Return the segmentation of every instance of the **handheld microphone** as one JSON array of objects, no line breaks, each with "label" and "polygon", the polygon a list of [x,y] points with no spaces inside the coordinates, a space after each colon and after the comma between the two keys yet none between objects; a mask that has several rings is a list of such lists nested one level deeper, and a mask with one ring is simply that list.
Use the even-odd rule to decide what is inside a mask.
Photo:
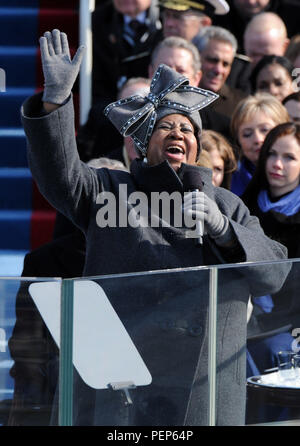
[{"label": "handheld microphone", "polygon": [[[198,172],[194,170],[191,169],[184,172],[183,177],[183,183],[184,191],[186,191],[197,192],[202,191],[203,187],[201,179]],[[203,222],[197,219],[196,224],[196,229],[195,227],[196,235],[196,245],[202,245],[203,243],[202,236],[203,238]]]}]

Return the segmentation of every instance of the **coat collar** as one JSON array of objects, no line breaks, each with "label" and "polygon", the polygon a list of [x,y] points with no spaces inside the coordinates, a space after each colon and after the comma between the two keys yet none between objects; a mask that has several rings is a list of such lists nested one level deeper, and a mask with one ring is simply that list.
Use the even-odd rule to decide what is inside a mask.
[{"label": "coat collar", "polygon": [[199,184],[203,183],[203,188],[208,190],[212,188],[212,173],[210,169],[203,167],[189,165],[183,163],[178,173],[175,172],[167,160],[166,160],[159,164],[154,166],[149,166],[141,160],[135,159],[131,164],[131,172],[137,185],[137,189],[146,192],[144,193],[159,192],[166,192],[171,193],[175,191],[184,192],[182,180],[184,172],[191,169],[195,171],[199,177]]}]

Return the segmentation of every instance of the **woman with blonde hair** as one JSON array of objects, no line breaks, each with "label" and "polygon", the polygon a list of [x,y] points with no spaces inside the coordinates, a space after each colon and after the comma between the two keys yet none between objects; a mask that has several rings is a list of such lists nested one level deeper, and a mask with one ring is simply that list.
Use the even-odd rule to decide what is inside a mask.
[{"label": "woman with blonde hair", "polygon": [[279,124],[290,121],[288,113],[286,109],[277,98],[267,93],[256,93],[255,95],[251,95],[239,102],[233,113],[231,121],[231,132],[235,142],[238,153],[239,161],[237,170],[233,173],[231,187],[232,192],[241,196],[252,177],[257,163],[262,145],[269,131]]},{"label": "woman with blonde hair", "polygon": [[208,154],[210,160],[212,172],[212,181],[215,186],[220,186],[230,190],[232,173],[236,170],[237,164],[233,149],[225,137],[221,134],[212,130],[203,130],[201,138],[202,150],[199,163],[201,163],[201,156]]}]

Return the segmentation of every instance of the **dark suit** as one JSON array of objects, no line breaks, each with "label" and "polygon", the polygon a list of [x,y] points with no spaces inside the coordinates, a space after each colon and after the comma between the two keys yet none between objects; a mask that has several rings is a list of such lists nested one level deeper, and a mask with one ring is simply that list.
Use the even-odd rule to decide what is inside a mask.
[{"label": "dark suit", "polygon": [[116,11],[111,0],[97,6],[92,16],[93,46],[93,61],[92,80],[93,102],[86,124],[79,130],[77,140],[79,153],[82,160],[86,161],[97,156],[106,156],[110,149],[122,145],[122,138],[116,129],[104,115],[103,110],[110,103],[117,100],[118,90],[127,79],[134,77],[148,77],[148,66],[150,62],[150,56],[153,49],[163,37],[159,17],[159,10],[155,1],[152,1],[145,22],[143,35],[135,40],[134,44],[128,42],[124,35],[124,16]]},{"label": "dark suit", "polygon": [[242,91],[231,87],[226,84],[224,84],[221,89],[217,93],[219,94],[219,98],[213,103],[211,105],[212,110],[222,114],[230,118],[231,118],[234,109],[240,100],[246,97],[246,94]]},{"label": "dark suit", "polygon": [[[23,281],[19,289],[16,300],[16,321],[11,338],[8,343],[11,356],[15,362],[10,372],[15,381],[14,394],[9,421],[9,425],[49,425],[52,408],[52,403],[57,384],[58,370],[58,350],[28,291],[30,281]],[[27,254],[24,260],[23,277],[60,277],[65,278],[81,276],[85,259],[85,239],[83,233],[77,229],[73,233],[57,239]]]},{"label": "dark suit", "polygon": [[209,106],[204,109],[200,111],[200,114],[202,122],[202,128],[205,130],[213,130],[220,133],[224,136],[229,140],[231,139],[230,126],[230,121],[229,117],[216,111]]},{"label": "dark suit", "polygon": [[250,59],[246,56],[240,54],[236,54],[235,58],[234,58],[230,73],[226,81],[226,84],[233,88],[241,90],[246,94],[251,94],[251,88],[250,77],[252,69],[251,62],[250,64]]},{"label": "dark suit", "polygon": [[93,95],[95,103],[100,99],[107,98],[110,102],[116,99],[118,83],[122,77],[130,78],[139,76],[148,77],[148,67],[152,50],[162,38],[161,26],[159,19],[159,10],[154,1],[147,12],[147,18],[145,24],[145,33],[131,45],[126,39],[123,34],[124,24],[124,19],[123,15],[117,12],[114,7],[112,1],[106,1],[104,4],[96,8],[92,17],[93,43]]}]

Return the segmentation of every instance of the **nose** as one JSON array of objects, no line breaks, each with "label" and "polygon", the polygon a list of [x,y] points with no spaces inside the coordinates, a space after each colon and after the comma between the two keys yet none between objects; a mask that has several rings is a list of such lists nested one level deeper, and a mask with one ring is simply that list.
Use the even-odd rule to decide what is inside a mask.
[{"label": "nose", "polygon": [[173,127],[170,131],[169,136],[174,139],[183,139],[184,137],[183,133],[179,127],[177,126]]},{"label": "nose", "polygon": [[163,22],[164,26],[169,27],[175,26],[177,21],[175,17],[174,17],[170,14],[166,14],[166,12],[163,16]]},{"label": "nose", "polygon": [[279,91],[278,87],[277,87],[273,84],[271,84],[268,90],[268,92],[272,95],[276,97],[278,97]]},{"label": "nose", "polygon": [[259,130],[256,130],[253,134],[253,140],[255,144],[262,144],[264,140],[265,136],[266,135],[262,134]]},{"label": "nose", "polygon": [[276,169],[281,169],[283,165],[282,162],[281,158],[280,157],[276,157],[273,162],[273,167]]},{"label": "nose", "polygon": [[223,68],[223,64],[220,62],[216,63],[214,66],[214,70],[215,74],[222,74],[224,70]]}]

